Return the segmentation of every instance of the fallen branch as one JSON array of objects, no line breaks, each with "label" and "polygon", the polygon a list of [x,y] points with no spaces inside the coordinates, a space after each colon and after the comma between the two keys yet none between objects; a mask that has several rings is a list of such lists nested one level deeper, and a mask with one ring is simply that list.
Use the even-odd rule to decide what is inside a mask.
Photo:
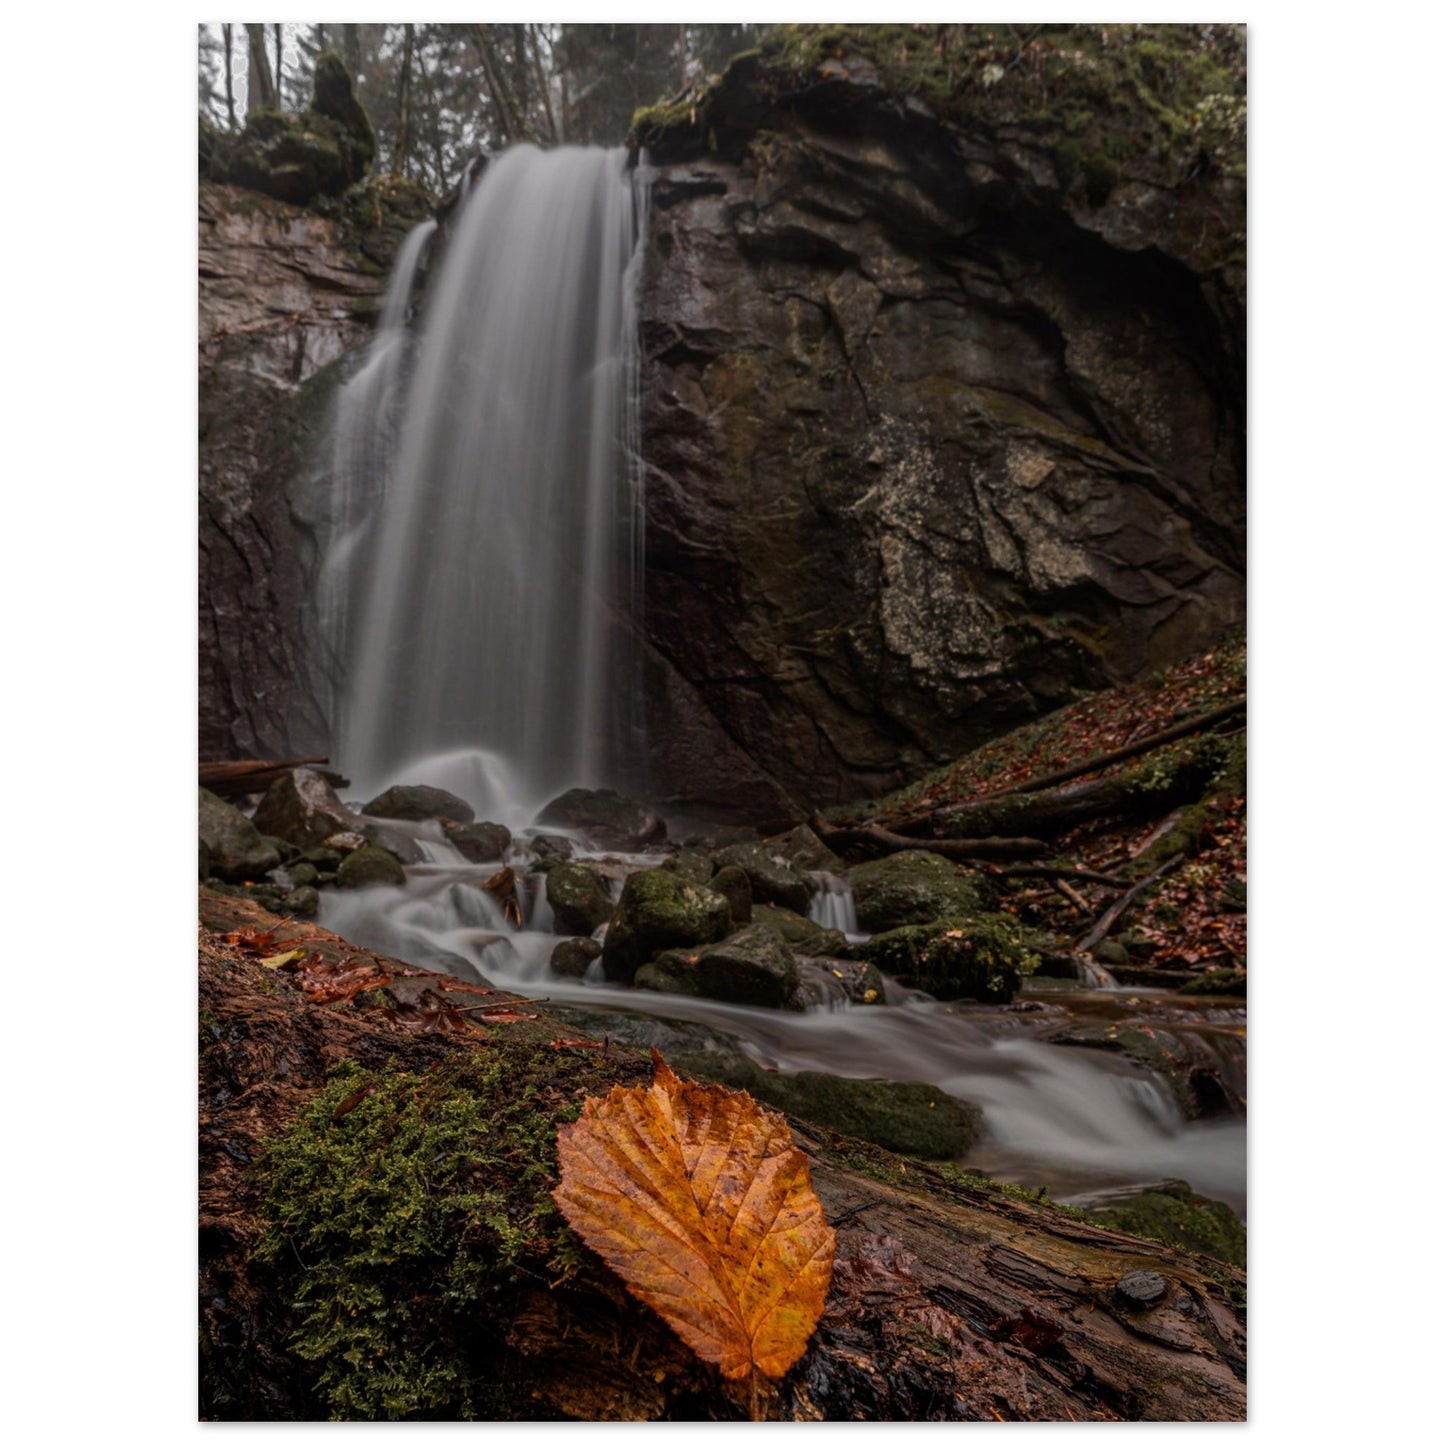
[{"label": "fallen branch", "polygon": [[948,858],[984,861],[1002,858],[1032,858],[1047,851],[1047,845],[1042,840],[1027,837],[1013,838],[988,837],[965,839],[920,839],[896,834],[875,825],[852,828],[832,828],[816,815],[811,821],[812,830],[832,848],[871,847],[889,853],[911,850],[925,850]]},{"label": "fallen branch", "polygon": [[1183,855],[1176,855],[1162,864],[1109,906],[1096,923],[1083,938],[1072,946],[1071,952],[1075,954],[1085,953],[1102,941],[1120,918],[1146,891],[1184,861]]},{"label": "fallen branch", "polygon": [[264,791],[279,778],[299,767],[313,768],[334,787],[348,787],[349,780],[320,766],[330,761],[325,756],[274,760],[242,760],[203,762],[198,765],[198,784],[221,797],[235,796]]},{"label": "fallen branch", "polygon": [[1097,884],[1126,891],[1131,885],[1126,881],[1112,875],[1082,868],[1057,865],[1024,863],[992,870],[995,877],[1006,879],[1035,877]]}]

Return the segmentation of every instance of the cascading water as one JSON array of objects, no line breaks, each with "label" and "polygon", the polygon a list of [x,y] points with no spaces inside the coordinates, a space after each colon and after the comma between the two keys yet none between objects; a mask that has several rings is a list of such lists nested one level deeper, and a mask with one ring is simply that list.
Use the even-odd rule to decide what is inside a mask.
[{"label": "cascading water", "polygon": [[398,781],[424,780],[467,797],[483,816],[515,824],[528,822],[542,802],[569,786],[620,781],[635,738],[635,652],[627,645],[641,538],[635,465],[636,273],[646,186],[621,150],[568,149],[546,152],[520,145],[491,162],[446,236],[438,274],[429,287],[385,495],[365,541],[339,560],[338,595],[362,598],[346,636],[344,683],[336,713],[332,756],[365,795]]}]

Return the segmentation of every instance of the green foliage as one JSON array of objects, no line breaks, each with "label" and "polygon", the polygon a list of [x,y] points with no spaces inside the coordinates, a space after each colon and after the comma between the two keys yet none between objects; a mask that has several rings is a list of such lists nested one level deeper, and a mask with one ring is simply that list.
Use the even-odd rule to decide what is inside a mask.
[{"label": "green foliage", "polygon": [[500,1347],[499,1325],[488,1308],[521,1275],[555,1281],[578,1269],[581,1252],[553,1205],[556,1127],[579,1113],[549,1081],[588,1068],[588,1061],[553,1056],[545,1060],[550,1076],[529,1077],[525,1051],[498,1047],[450,1059],[426,1074],[366,1070],[348,1061],[332,1072],[325,1087],[265,1156],[267,1230],[258,1252],[275,1263],[291,1293],[294,1353],[315,1367],[315,1389],[335,1419],[475,1418],[487,1398],[486,1354]]}]

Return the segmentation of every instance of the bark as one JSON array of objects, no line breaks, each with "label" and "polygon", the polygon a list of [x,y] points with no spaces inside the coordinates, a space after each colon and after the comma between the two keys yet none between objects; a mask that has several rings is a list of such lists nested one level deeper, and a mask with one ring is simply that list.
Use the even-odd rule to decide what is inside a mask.
[{"label": "bark", "polygon": [[[1242,1420],[1245,1416],[1242,1273],[1150,1242],[1090,1226],[1037,1201],[909,1161],[793,1119],[794,1140],[809,1156],[814,1187],[838,1237],[837,1261],[824,1315],[805,1355],[761,1403],[774,1418],[862,1420]],[[344,1058],[421,1073],[457,1049],[488,1049],[496,1033],[417,1035],[393,1030],[370,1008],[307,1005],[292,983],[222,945],[215,935],[242,926],[274,928],[279,946],[294,940],[330,958],[371,956],[311,924],[281,923],[249,902],[203,893],[200,946],[201,1058],[201,1399],[204,1418],[315,1419],[306,1364],[288,1351],[286,1301],[269,1266],[252,1255],[262,1227],[263,1183],[250,1164],[320,1086],[327,1069]],[[511,1393],[531,1419],[747,1419],[747,1386],[728,1386],[589,1254],[577,1274],[552,1286],[521,1274],[496,1296],[488,1322],[507,1341],[486,1364],[500,1381],[524,1381],[527,1389]],[[1162,1276],[1162,1299],[1150,1309],[1129,1305],[1118,1285],[1141,1270]],[[508,1048],[533,1034],[542,1057],[556,1058],[548,1036],[568,1032],[545,1018],[506,1029]],[[607,1067],[643,1083],[651,1072],[641,1054],[612,1049]],[[425,986],[424,970],[408,969],[410,989]],[[415,1288],[399,1267],[396,1289]]]},{"label": "bark", "polygon": [[234,131],[238,128],[234,97],[233,58],[233,41],[232,24],[226,22],[222,27],[224,42],[225,64],[225,95],[230,129]]},{"label": "bark", "polygon": [[273,24],[273,31],[275,62],[274,84],[278,107],[280,109],[284,90],[283,41],[283,24]]},{"label": "bark", "polygon": [[393,169],[404,176],[408,173],[410,80],[414,42],[414,26],[408,22],[404,27],[405,37],[398,84],[398,117],[393,148]]},{"label": "bark", "polygon": [[349,786],[349,781],[339,774],[317,766],[329,760],[323,756],[278,760],[242,760],[199,763],[198,784],[221,797],[241,796],[264,791],[273,782],[299,766],[315,770],[335,788]]},{"label": "bark", "polygon": [[279,107],[266,50],[265,28],[263,24],[247,23],[249,68],[248,73],[247,115],[261,109],[273,110]]},{"label": "bark", "polygon": [[1079,953],[1087,952],[1104,939],[1126,911],[1166,875],[1185,860],[1183,855],[1176,855],[1162,864],[1111,904],[1100,917],[1095,925],[1074,945],[1073,952]]},{"label": "bark", "polygon": [[873,825],[854,828],[832,828],[820,817],[813,817],[809,825],[834,851],[862,848],[872,852],[893,853],[901,851],[925,849],[945,857],[966,860],[985,860],[1034,857],[1047,851],[1047,843],[1032,837],[983,837],[953,840],[922,839],[900,835]]}]

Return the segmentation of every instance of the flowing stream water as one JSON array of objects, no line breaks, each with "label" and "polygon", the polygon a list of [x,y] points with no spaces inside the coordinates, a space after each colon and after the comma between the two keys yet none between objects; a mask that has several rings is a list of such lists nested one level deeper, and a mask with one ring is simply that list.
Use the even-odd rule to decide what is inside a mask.
[{"label": "flowing stream water", "polygon": [[[525,831],[542,804],[570,785],[618,784],[643,752],[637,650],[630,642],[640,594],[642,533],[637,408],[637,289],[647,208],[646,166],[628,171],[623,151],[517,147],[502,154],[467,188],[445,239],[420,226],[402,248],[373,347],[341,398],[333,449],[333,519],[320,580],[320,626],[340,669],[332,757],[364,799],[399,781],[445,787],[520,835],[517,864],[527,862]],[[1243,1096],[1242,1016],[1211,1017],[1125,993],[1053,994],[1019,1011],[925,1002],[780,1013],[555,977],[547,963],[558,940],[539,876],[517,871],[526,920],[517,930],[479,885],[502,865],[468,865],[435,824],[408,825],[426,861],[409,868],[406,887],[325,892],[320,922],[361,946],[578,1008],[595,1020],[646,1015],[718,1031],[767,1067],[932,1083],[982,1107],[989,1140],[968,1163],[1069,1199],[1173,1176],[1244,1211],[1244,1122],[1187,1123],[1162,1080],[1106,1051],[1049,1045],[1036,1036],[1077,1009],[1143,1018],[1215,1054]],[[857,938],[851,895],[840,879],[819,876],[813,919]],[[422,265],[430,273],[418,325],[406,326]],[[614,889],[628,869],[657,859],[613,858]]]}]

